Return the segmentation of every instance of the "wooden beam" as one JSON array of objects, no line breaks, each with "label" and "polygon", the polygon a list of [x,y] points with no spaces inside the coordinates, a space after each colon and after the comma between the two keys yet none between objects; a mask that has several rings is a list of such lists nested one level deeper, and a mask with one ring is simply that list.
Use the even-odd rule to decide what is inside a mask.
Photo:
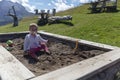
[{"label": "wooden beam", "polygon": [[29,80],[90,80],[88,79],[95,75],[109,68],[117,63],[119,63],[120,61],[120,49],[116,49],[118,50],[115,50],[108,52],[104,54],[102,54],[93,58],[92,58],[85,60],[82,61],[74,64],[67,67],[62,68],[55,71],[51,72],[47,74],[42,75],[35,78]]},{"label": "wooden beam", "polygon": [[31,72],[19,61],[10,53],[4,48],[5,47],[0,46],[0,74],[1,80],[23,80],[34,77],[35,75]]}]

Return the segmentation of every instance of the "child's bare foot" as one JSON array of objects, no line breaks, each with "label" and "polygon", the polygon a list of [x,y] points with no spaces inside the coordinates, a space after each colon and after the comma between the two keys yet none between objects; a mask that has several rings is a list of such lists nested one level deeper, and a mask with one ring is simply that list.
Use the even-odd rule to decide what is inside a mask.
[{"label": "child's bare foot", "polygon": [[52,53],[48,50],[44,51],[46,52],[46,54],[50,55]]}]

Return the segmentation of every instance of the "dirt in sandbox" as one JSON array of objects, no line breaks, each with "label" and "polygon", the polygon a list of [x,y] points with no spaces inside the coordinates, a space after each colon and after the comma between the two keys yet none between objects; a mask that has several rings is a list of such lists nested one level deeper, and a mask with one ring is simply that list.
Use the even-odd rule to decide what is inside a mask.
[{"label": "dirt in sandbox", "polygon": [[[90,51],[80,50],[76,51],[76,53],[73,52],[73,48],[70,47],[70,46],[60,43],[54,41],[50,41],[48,44],[49,49],[51,53],[50,55],[43,52],[38,53],[42,55],[39,55],[39,58],[40,62],[33,61],[35,60],[31,58],[27,56],[28,57],[24,57],[23,54],[23,44],[24,40],[21,38],[17,38],[15,39],[12,40],[14,43],[15,44],[13,48],[10,52],[20,61],[31,71],[37,76],[43,74],[47,73],[60,68],[67,66],[82,60],[87,59],[91,57],[93,57],[100,54],[104,53],[104,51],[96,50],[88,50]],[[4,45],[7,43],[1,43]]]}]

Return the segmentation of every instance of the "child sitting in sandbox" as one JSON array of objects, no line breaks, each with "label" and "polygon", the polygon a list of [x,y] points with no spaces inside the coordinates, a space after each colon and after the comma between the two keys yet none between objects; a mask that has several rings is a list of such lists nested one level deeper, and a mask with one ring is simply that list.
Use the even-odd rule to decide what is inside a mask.
[{"label": "child sitting in sandbox", "polygon": [[25,36],[24,45],[24,51],[26,54],[27,52],[29,56],[30,54],[30,56],[38,61],[39,60],[36,54],[36,52],[37,52],[43,49],[45,52],[49,53],[49,51],[46,45],[46,43],[49,41],[44,39],[38,34],[37,33],[38,28],[37,24],[33,23],[31,25],[30,23],[29,29],[30,33]]}]

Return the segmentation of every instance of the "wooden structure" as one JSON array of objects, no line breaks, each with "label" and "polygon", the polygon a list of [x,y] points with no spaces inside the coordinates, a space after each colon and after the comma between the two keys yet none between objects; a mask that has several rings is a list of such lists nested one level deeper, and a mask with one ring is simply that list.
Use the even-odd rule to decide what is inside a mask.
[{"label": "wooden structure", "polygon": [[71,20],[72,20],[72,16],[68,15],[64,16],[52,16],[48,18],[48,22],[49,24],[54,23],[59,23],[60,21]]},{"label": "wooden structure", "polygon": [[91,7],[89,8],[91,11],[91,13],[106,12],[113,12],[117,11],[117,0],[112,1],[114,0],[98,0],[90,3],[91,5]]},{"label": "wooden structure", "polygon": [[[18,26],[18,18],[16,14],[16,12],[14,6],[12,6],[12,9],[9,9],[7,16],[11,16],[13,19],[14,20],[13,25],[14,27]],[[13,10],[13,13],[11,13],[11,10]]]},{"label": "wooden structure", "polygon": [[36,15],[38,14],[38,9],[36,9],[34,10]]},{"label": "wooden structure", "polygon": [[0,80],[27,80],[33,77],[35,77],[35,75],[29,70],[19,61],[9,52],[3,47],[0,45]]},{"label": "wooden structure", "polygon": [[52,16],[55,16],[56,12],[56,9],[53,9]]},{"label": "wooden structure", "polygon": [[37,23],[39,25],[44,25],[48,23],[49,11],[49,9],[46,13],[45,10],[41,10],[41,12],[37,14],[41,15],[40,16]]},{"label": "wooden structure", "polygon": [[72,20],[72,16],[69,15],[65,16],[55,16],[56,12],[56,9],[54,9],[53,8],[52,13],[50,17],[50,10],[46,10],[48,11],[46,13],[45,10],[41,10],[40,14],[37,9],[35,9],[35,13],[36,15],[40,15],[38,19],[38,20],[37,24],[40,25],[44,25],[48,23],[51,24],[52,23],[56,23],[57,22],[58,23],[62,21],[68,20]]},{"label": "wooden structure", "polygon": [[[78,44],[82,46],[90,47],[107,51],[105,50],[109,51],[105,53],[94,57],[92,58],[87,59],[73,64],[66,67],[64,65],[64,67],[54,71],[38,76],[36,76],[29,70],[19,61],[9,52],[4,48],[5,47],[0,46],[0,80],[115,80],[111,78],[114,74],[115,73],[120,70],[119,63],[120,65],[120,48],[118,47],[108,45],[94,42],[84,40],[70,37],[55,34],[39,31],[38,33],[43,36],[45,37],[54,38],[55,40],[64,41],[72,44],[76,41],[78,41]],[[21,32],[17,33],[1,33],[0,36],[0,41],[7,40],[11,38],[10,36],[14,37],[24,37],[29,32]],[[16,36],[13,36],[14,35]]]}]

